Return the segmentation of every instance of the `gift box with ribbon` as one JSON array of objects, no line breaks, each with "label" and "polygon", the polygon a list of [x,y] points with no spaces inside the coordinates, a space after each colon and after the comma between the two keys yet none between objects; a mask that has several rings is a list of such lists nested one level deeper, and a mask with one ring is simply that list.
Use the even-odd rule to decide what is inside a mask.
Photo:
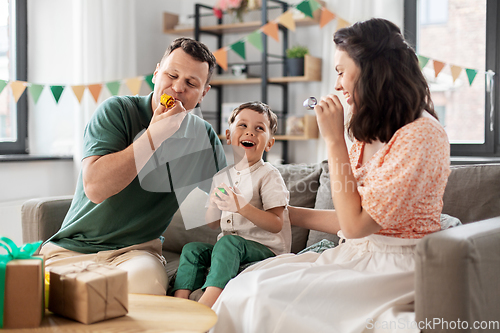
[{"label": "gift box with ribbon", "polygon": [[5,237],[0,237],[0,247],[6,250],[8,254],[0,254],[0,328],[32,328],[40,325],[45,310],[44,303],[44,275],[43,258],[38,256],[32,256],[42,242],[31,243],[23,245],[21,248],[17,247],[13,241]]},{"label": "gift box with ribbon", "polygon": [[49,310],[56,314],[87,324],[126,315],[128,312],[128,287],[127,272],[118,268],[103,265],[92,262],[84,262],[75,264],[55,267],[50,267]]}]

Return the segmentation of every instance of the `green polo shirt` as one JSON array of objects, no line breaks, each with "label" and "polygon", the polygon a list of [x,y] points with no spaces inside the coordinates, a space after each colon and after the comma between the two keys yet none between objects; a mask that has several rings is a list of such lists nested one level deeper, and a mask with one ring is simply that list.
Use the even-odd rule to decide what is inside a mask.
[{"label": "green polo shirt", "polygon": [[[166,229],[179,205],[189,192],[197,186],[208,192],[210,184],[208,180],[219,170],[227,165],[222,145],[211,125],[195,115],[188,114],[177,132],[164,142],[134,180],[122,191],[98,204],[92,203],[85,194],[82,181],[82,174],[80,174],[72,203],[60,229],[49,241],[69,250],[85,253],[93,253],[105,250],[113,250],[159,238]],[[131,96],[111,97],[100,105],[88,123],[84,133],[83,158],[96,155],[104,155],[120,151],[129,146],[148,127],[152,116],[151,101],[152,93],[148,96]]]}]

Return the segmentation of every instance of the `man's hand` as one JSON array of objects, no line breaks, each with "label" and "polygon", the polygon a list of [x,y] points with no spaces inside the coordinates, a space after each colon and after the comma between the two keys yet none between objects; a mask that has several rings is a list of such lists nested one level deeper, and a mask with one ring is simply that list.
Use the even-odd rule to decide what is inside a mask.
[{"label": "man's hand", "polygon": [[181,101],[176,100],[175,105],[171,108],[167,108],[160,103],[154,111],[153,116],[149,125],[148,129],[152,138],[155,149],[157,148],[166,140],[178,130],[184,118],[187,114],[187,112],[183,105]]}]

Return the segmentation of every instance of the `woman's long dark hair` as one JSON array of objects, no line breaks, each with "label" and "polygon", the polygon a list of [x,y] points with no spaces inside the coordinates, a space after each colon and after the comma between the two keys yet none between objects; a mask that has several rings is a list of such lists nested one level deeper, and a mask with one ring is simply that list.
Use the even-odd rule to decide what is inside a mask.
[{"label": "woman's long dark hair", "polygon": [[383,19],[370,19],[339,30],[334,34],[334,41],[338,50],[346,51],[360,69],[360,74],[354,88],[354,111],[348,123],[348,131],[350,135],[360,141],[368,143],[377,140],[385,143],[389,141],[397,130],[420,117],[424,109],[437,119],[427,83],[420,69],[417,56],[414,51],[404,39],[399,28],[391,22]]}]

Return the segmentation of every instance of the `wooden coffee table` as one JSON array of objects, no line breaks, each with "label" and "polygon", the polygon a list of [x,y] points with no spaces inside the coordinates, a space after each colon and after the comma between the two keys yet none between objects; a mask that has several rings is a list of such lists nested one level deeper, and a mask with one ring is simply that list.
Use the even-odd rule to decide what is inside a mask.
[{"label": "wooden coffee table", "polygon": [[129,311],[127,315],[122,317],[107,320],[87,325],[55,315],[47,311],[40,327],[31,329],[17,329],[13,330],[5,329],[1,332],[80,332],[159,332],[205,332],[214,326],[217,320],[217,316],[214,311],[206,306],[194,301],[166,296],[159,296],[139,294],[129,294]]}]

